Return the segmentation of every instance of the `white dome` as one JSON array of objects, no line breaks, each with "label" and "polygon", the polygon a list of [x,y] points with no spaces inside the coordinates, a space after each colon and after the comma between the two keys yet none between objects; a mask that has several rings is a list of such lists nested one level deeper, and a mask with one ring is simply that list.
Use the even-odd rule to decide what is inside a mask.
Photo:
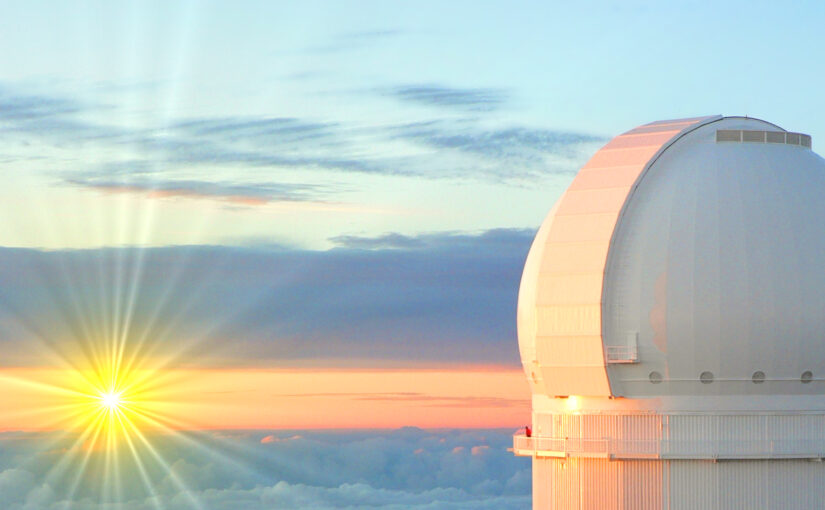
[{"label": "white dome", "polygon": [[527,258],[519,296],[518,327],[522,360],[535,394],[643,397],[674,395],[822,395],[825,355],[825,161],[810,150],[810,138],[755,119],[719,116],[658,122],[642,126],[613,139],[585,165],[542,224]]}]

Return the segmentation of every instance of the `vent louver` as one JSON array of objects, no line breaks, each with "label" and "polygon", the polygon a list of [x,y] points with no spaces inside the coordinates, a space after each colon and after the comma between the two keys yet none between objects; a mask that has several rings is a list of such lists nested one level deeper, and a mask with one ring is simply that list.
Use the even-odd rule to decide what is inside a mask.
[{"label": "vent louver", "polygon": [[716,130],[716,142],[769,143],[776,144],[778,143],[805,147],[810,149],[812,146],[812,140],[810,135],[800,133],[750,130]]}]

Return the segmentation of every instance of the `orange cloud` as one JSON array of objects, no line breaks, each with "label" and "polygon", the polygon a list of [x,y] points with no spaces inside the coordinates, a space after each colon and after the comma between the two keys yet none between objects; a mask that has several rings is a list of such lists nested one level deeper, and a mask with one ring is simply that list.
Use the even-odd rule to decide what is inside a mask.
[{"label": "orange cloud", "polygon": [[266,205],[272,201],[271,197],[259,196],[250,196],[235,194],[204,193],[191,189],[182,188],[154,189],[150,187],[133,185],[117,184],[100,184],[93,187],[104,194],[141,194],[151,198],[178,198],[201,199],[216,200],[223,201],[239,205],[254,206]]},{"label": "orange cloud", "polygon": [[295,435],[285,438],[281,438],[274,435],[267,435],[260,440],[260,443],[263,444],[276,443],[295,440],[302,439],[303,436],[299,435]]}]

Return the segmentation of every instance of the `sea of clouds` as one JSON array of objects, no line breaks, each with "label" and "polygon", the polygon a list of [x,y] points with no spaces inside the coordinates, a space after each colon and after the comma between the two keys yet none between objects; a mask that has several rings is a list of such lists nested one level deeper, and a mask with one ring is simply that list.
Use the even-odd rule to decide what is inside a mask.
[{"label": "sea of clouds", "polygon": [[158,510],[212,509],[217,510],[328,509],[526,509],[530,507],[531,469],[529,459],[517,458],[506,450],[511,443],[512,430],[428,430],[405,428],[397,430],[343,431],[245,431],[180,433],[147,436],[148,444],[133,438],[140,465],[135,463],[133,453],[121,443],[115,454],[102,448],[95,451],[74,443],[74,438],[53,433],[0,433],[0,501],[6,510]]}]

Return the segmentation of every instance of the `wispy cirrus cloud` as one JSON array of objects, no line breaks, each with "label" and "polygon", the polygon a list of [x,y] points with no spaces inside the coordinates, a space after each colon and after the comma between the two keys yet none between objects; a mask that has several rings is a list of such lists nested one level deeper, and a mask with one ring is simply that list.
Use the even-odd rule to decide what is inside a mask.
[{"label": "wispy cirrus cloud", "polygon": [[[107,106],[86,103],[62,96],[30,95],[6,87],[0,90],[0,130],[18,138],[45,143],[57,147],[93,145],[108,151],[140,154],[140,160],[133,158],[120,168],[121,174],[130,173],[131,169],[139,168],[141,172],[172,172],[175,167],[201,165],[232,165],[247,170],[261,167],[326,169],[349,172],[379,172],[380,168],[367,158],[360,157],[360,151],[345,147],[349,139],[335,123],[315,122],[293,118],[246,116],[230,117],[211,117],[182,119],[162,126],[137,128],[102,122],[94,114],[106,110]],[[118,165],[118,160],[114,159],[103,166]]]},{"label": "wispy cirrus cloud", "polygon": [[107,106],[82,101],[70,96],[55,94],[35,94],[21,91],[17,88],[0,83],[0,132],[13,136],[44,140],[57,145],[61,145],[71,141],[109,137],[121,131],[113,127],[101,126],[83,119],[82,114],[105,111]]},{"label": "wispy cirrus cloud", "polygon": [[324,43],[306,47],[300,50],[299,53],[321,55],[368,49],[408,33],[399,29],[376,29],[341,33],[333,37],[328,41]]},{"label": "wispy cirrus cloud", "polygon": [[81,178],[68,178],[65,182],[77,186],[96,190],[105,193],[123,193],[144,195],[150,198],[180,198],[217,200],[239,205],[253,206],[276,202],[318,201],[327,192],[323,186],[317,185],[282,183],[257,183],[239,184],[192,180],[150,180],[144,179],[112,180]]},{"label": "wispy cirrus cloud", "polygon": [[508,94],[504,89],[484,88],[457,88],[434,84],[422,84],[420,85],[406,85],[389,88],[382,91],[382,93],[410,103],[441,108],[446,108],[472,112],[490,112],[503,106],[508,99]]},{"label": "wispy cirrus cloud", "polygon": [[604,142],[604,138],[597,136],[573,132],[521,127],[480,130],[459,129],[444,122],[435,121],[397,126],[396,134],[401,137],[421,142],[438,148],[453,149],[500,159],[521,159],[525,161],[534,161],[543,154],[556,154],[564,156],[573,156],[580,145]]},{"label": "wispy cirrus cloud", "polygon": [[[390,136],[428,147],[446,153],[460,153],[471,157],[477,171],[483,172],[487,175],[507,179],[558,173],[565,174],[575,172],[587,156],[606,140],[602,137],[576,132],[520,127],[480,127],[477,123],[459,120],[436,120],[396,125],[389,130]],[[471,168],[460,170],[464,174],[471,173]]]},{"label": "wispy cirrus cloud", "polygon": [[465,116],[481,110],[490,112],[502,106],[507,96],[505,92],[493,89],[461,89],[434,85],[428,86],[405,85],[382,91],[407,103],[456,109],[462,115],[410,123],[388,123],[356,126],[342,121],[246,115],[176,119],[156,127],[131,127],[101,122],[99,113],[107,106],[90,104],[64,97],[35,96],[16,93],[6,86],[0,96],[0,129],[11,136],[63,148],[93,146],[100,157],[112,156],[109,161],[98,162],[99,169],[68,172],[67,183],[75,186],[96,171],[104,181],[114,175],[158,173],[162,181],[191,179],[191,168],[232,169],[239,177],[233,181],[277,185],[266,181],[272,173],[260,170],[322,170],[339,172],[343,175],[350,173],[418,177],[430,179],[516,180],[548,174],[569,173],[575,170],[603,138],[587,134],[522,126],[503,126],[496,122],[479,124],[478,120]]},{"label": "wispy cirrus cloud", "polygon": [[46,118],[60,117],[78,113],[86,110],[89,106],[68,98],[62,97],[41,95],[21,94],[0,84],[0,122],[23,122]]},{"label": "wispy cirrus cloud", "polygon": [[[351,157],[347,157],[346,150],[334,150],[330,147],[323,149],[321,145],[315,142],[297,144],[293,142],[287,150],[281,150],[276,146],[254,142],[254,140],[246,139],[239,143],[234,141],[239,139],[238,135],[232,133],[227,128],[221,137],[213,136],[183,135],[175,133],[168,135],[139,137],[126,141],[138,148],[148,157],[167,164],[188,165],[239,165],[243,169],[267,167],[285,168],[320,169],[369,173],[381,172],[381,167],[370,160]],[[282,138],[278,143],[285,143]]]},{"label": "wispy cirrus cloud", "polygon": [[259,140],[281,144],[299,142],[310,140],[316,141],[321,140],[325,143],[331,143],[335,141],[335,131],[341,127],[338,123],[311,122],[292,117],[239,117],[223,117],[188,119],[174,123],[170,128],[174,131],[200,137],[213,137],[228,141],[248,140],[252,138]]}]

